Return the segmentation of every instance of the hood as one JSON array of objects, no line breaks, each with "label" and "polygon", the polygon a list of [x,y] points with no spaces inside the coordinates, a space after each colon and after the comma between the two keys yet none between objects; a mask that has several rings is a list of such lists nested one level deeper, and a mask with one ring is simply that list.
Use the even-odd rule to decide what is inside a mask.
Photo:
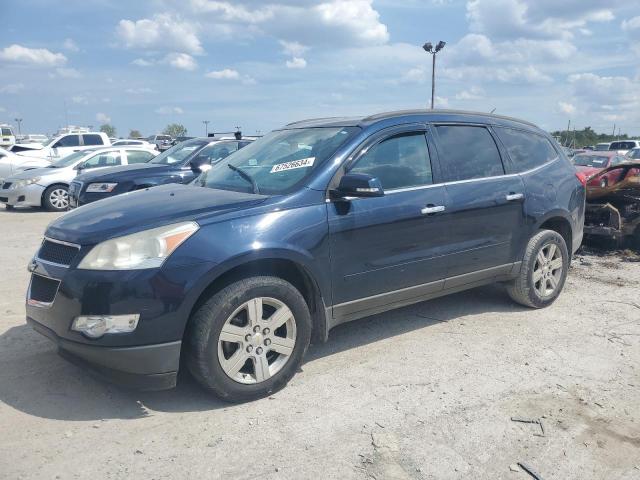
[{"label": "hood", "polygon": [[141,176],[147,176],[151,174],[161,173],[167,171],[175,172],[182,168],[178,165],[169,165],[144,163],[140,164],[126,165],[114,167],[104,168],[97,171],[91,171],[77,175],[76,180],[85,183],[89,182],[118,181],[135,178]]},{"label": "hood", "polygon": [[58,173],[66,169],[50,168],[44,167],[42,168],[36,168],[22,171],[11,176],[12,179],[17,180],[24,180],[33,178],[39,176],[47,176]]},{"label": "hood", "polygon": [[80,244],[94,244],[112,238],[164,225],[190,220],[196,221],[200,218],[249,207],[261,203],[268,197],[259,195],[176,184],[171,184],[123,194],[91,203],[69,212],[52,222],[47,229],[46,235],[52,238]]},{"label": "hood", "polygon": [[16,143],[12,148],[18,147],[25,150],[40,150],[44,148],[42,144],[38,143]]}]

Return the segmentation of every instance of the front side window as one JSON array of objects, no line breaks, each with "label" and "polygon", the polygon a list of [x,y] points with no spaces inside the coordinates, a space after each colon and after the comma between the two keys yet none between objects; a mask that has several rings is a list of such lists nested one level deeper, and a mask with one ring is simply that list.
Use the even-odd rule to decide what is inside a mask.
[{"label": "front side window", "polygon": [[104,144],[103,140],[101,136],[96,134],[85,134],[84,136],[83,134],[83,139],[84,145],[91,146],[99,145],[103,145]]},{"label": "front side window", "polygon": [[79,147],[80,143],[79,135],[66,135],[58,140],[53,146],[54,148],[65,147]]},{"label": "front side window", "polygon": [[314,171],[335,153],[337,149],[353,136],[360,129],[356,127],[317,127],[274,131],[229,156],[215,165],[198,179],[198,185],[210,188],[257,193],[272,195],[283,194],[292,191],[310,177]]},{"label": "front side window", "polygon": [[128,164],[145,163],[149,162],[153,157],[154,159],[154,154],[150,152],[140,151],[127,151],[127,158]]},{"label": "front side window", "polygon": [[549,141],[545,138],[536,134],[524,131],[507,128],[495,127],[495,131],[505,147],[515,167],[516,172],[520,173],[543,165],[557,158],[558,154]]},{"label": "front side window", "polygon": [[6,128],[2,128],[1,131],[3,136],[12,136],[13,134],[11,130],[12,129]]},{"label": "front side window", "polygon": [[49,168],[62,168],[71,166],[75,164],[79,160],[87,155],[87,150],[83,151],[75,152],[51,164]]},{"label": "front side window", "polygon": [[384,190],[412,187],[431,184],[433,180],[428,148],[424,132],[413,132],[393,136],[371,147],[355,164],[349,171],[351,172],[368,174],[379,179]]},{"label": "front side window", "polygon": [[97,154],[84,162],[83,167],[87,169],[92,168],[103,167],[116,166],[121,164],[121,157],[119,151],[113,151],[109,152],[102,152]]},{"label": "front side window", "polygon": [[458,181],[504,175],[504,169],[496,143],[488,130],[483,127],[459,125],[441,125],[436,127],[442,157],[448,173],[448,181]]}]

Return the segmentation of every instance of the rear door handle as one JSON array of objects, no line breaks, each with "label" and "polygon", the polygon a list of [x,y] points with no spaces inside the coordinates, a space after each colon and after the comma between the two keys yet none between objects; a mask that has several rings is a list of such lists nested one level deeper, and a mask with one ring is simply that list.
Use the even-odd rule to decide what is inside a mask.
[{"label": "rear door handle", "polygon": [[506,200],[509,201],[516,201],[524,199],[524,194],[522,193],[510,193],[506,195]]},{"label": "rear door handle", "polygon": [[425,207],[421,209],[421,213],[425,215],[431,215],[437,213],[439,213],[445,211],[445,206],[438,206],[430,204]]}]

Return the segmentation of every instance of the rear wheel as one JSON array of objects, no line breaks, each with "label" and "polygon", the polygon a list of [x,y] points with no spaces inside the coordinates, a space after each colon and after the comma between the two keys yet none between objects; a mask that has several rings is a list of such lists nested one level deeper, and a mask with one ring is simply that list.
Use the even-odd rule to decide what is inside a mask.
[{"label": "rear wheel", "polygon": [[14,210],[14,206],[13,205],[5,204],[5,210],[12,211],[10,210]]},{"label": "rear wheel", "polygon": [[52,185],[46,189],[43,195],[43,203],[45,208],[50,211],[66,211],[69,205],[68,188],[66,185]]},{"label": "rear wheel", "polygon": [[232,284],[216,293],[193,314],[187,334],[187,366],[194,377],[206,388],[222,399],[233,402],[246,401],[266,396],[284,387],[298,369],[309,344],[311,335],[311,319],[308,307],[301,293],[288,282],[276,277],[252,277]]},{"label": "rear wheel", "polygon": [[568,271],[569,261],[569,256],[566,244],[563,237],[555,231],[547,230],[541,230],[529,240],[525,253],[519,276],[507,285],[507,291],[513,300],[523,305],[534,308],[542,308],[548,306],[556,300],[563,288]]}]

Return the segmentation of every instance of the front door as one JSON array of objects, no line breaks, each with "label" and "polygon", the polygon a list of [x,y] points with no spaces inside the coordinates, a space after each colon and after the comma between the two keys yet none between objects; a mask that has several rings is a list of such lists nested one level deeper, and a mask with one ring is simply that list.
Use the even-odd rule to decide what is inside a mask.
[{"label": "front door", "polygon": [[345,318],[398,302],[441,288],[447,269],[444,252],[448,236],[445,217],[441,213],[446,207],[446,194],[443,186],[436,183],[440,174],[436,164],[429,152],[425,127],[413,127],[404,131],[382,134],[369,145],[365,146],[346,171],[369,174],[381,180],[385,195],[381,197],[332,201],[328,205],[334,316]]}]

